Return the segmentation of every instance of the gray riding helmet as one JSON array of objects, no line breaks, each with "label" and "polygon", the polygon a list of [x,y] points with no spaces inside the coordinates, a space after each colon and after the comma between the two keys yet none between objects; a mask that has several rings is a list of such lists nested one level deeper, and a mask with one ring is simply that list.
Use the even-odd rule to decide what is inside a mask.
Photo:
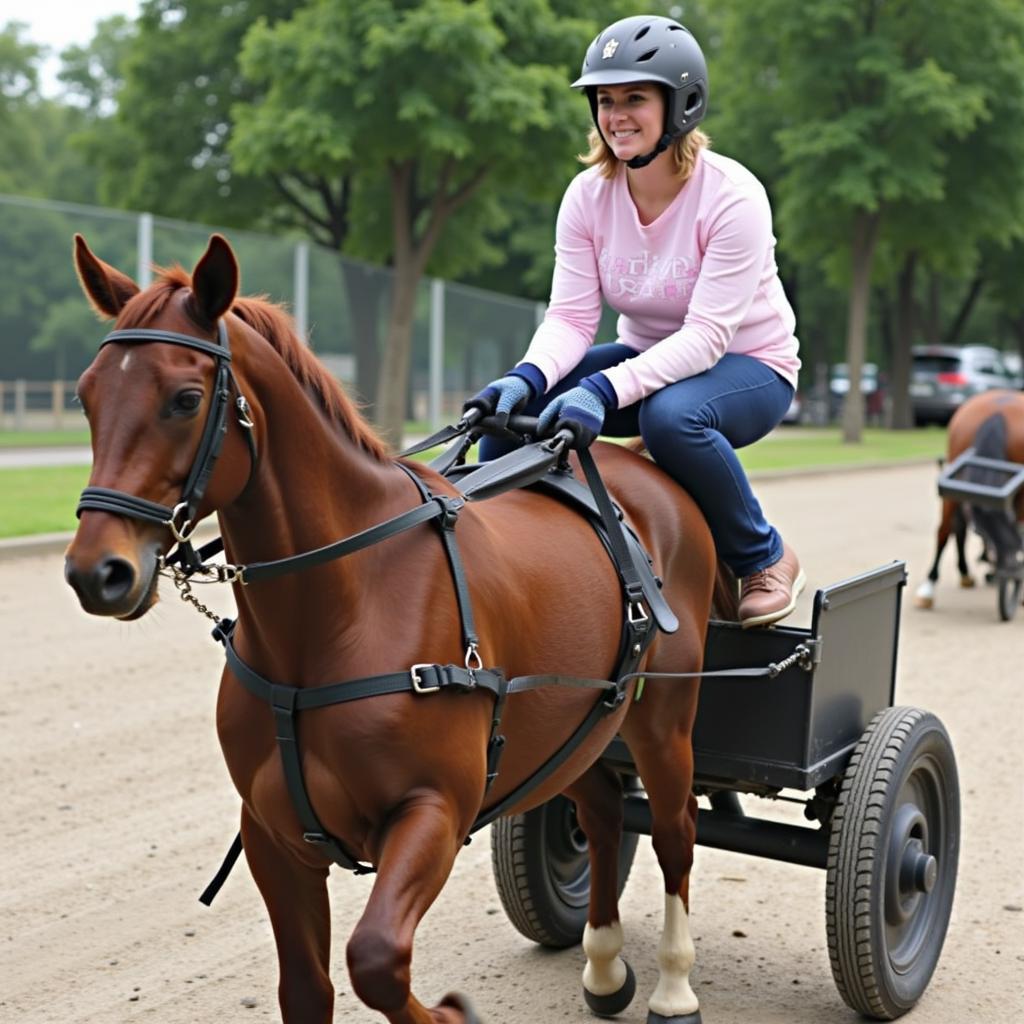
[{"label": "gray riding helmet", "polygon": [[709,91],[706,61],[698,43],[685,27],[670,18],[650,15],[622,19],[605,28],[593,41],[587,51],[581,74],[571,87],[585,89],[597,125],[597,86],[639,82],[654,82],[664,86],[666,94],[665,134],[673,138],[687,134],[703,120],[707,111]]}]

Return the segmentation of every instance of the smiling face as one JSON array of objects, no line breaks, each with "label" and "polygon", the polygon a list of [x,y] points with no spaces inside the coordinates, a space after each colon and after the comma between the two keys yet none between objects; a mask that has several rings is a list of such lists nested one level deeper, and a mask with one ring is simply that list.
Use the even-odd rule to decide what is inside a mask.
[{"label": "smiling face", "polygon": [[599,86],[597,90],[597,109],[599,130],[618,160],[626,160],[651,152],[656,146],[664,131],[665,102],[662,89],[654,83],[630,83],[623,85]]}]

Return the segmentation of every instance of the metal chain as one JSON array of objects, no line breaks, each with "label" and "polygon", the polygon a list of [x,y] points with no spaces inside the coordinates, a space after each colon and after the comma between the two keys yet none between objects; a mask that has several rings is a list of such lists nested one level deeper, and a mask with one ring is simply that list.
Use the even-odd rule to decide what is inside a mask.
[{"label": "metal chain", "polygon": [[179,592],[179,596],[182,601],[192,604],[199,612],[215,623],[219,623],[222,619],[192,593],[191,584],[187,575],[178,566],[169,566],[170,574],[174,585]]}]

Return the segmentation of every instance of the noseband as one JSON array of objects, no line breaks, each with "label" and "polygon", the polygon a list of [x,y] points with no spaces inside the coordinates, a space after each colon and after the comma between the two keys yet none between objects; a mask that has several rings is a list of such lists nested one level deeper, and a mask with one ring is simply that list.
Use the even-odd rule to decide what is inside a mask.
[{"label": "noseband", "polygon": [[182,550],[186,562],[192,561],[194,554],[189,542],[195,527],[194,520],[221,450],[227,427],[227,413],[232,391],[238,393],[234,404],[250,448],[251,465],[255,467],[256,453],[251,431],[253,425],[247,400],[240,392],[230,366],[231,356],[228,334],[224,321],[218,322],[218,342],[212,342],[183,333],[143,328],[116,330],[108,334],[101,343],[100,348],[110,343],[163,342],[191,348],[211,356],[217,361],[213,392],[199,445],[179,501],[170,507],[119,490],[102,487],[85,487],[75,513],[80,518],[83,511],[94,510],[130,517],[167,526]]}]

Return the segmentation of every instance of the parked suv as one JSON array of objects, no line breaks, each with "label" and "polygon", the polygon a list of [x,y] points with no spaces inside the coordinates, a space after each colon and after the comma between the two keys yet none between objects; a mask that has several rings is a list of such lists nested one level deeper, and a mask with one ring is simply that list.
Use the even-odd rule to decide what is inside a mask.
[{"label": "parked suv", "polygon": [[[867,421],[876,421],[880,419],[884,406],[884,392],[879,368],[876,363],[866,362],[862,364],[860,387],[864,400],[865,417]],[[850,387],[848,364],[839,362],[832,367],[829,383],[829,416],[831,420],[838,420],[842,413],[843,404]]]},{"label": "parked suv", "polygon": [[997,388],[1013,388],[1017,386],[1015,379],[1006,366],[999,351],[987,346],[970,345],[961,347],[947,346],[915,346],[912,350],[912,369],[909,389],[915,423],[919,425],[929,423],[946,424],[959,406],[968,398],[978,393]]}]

